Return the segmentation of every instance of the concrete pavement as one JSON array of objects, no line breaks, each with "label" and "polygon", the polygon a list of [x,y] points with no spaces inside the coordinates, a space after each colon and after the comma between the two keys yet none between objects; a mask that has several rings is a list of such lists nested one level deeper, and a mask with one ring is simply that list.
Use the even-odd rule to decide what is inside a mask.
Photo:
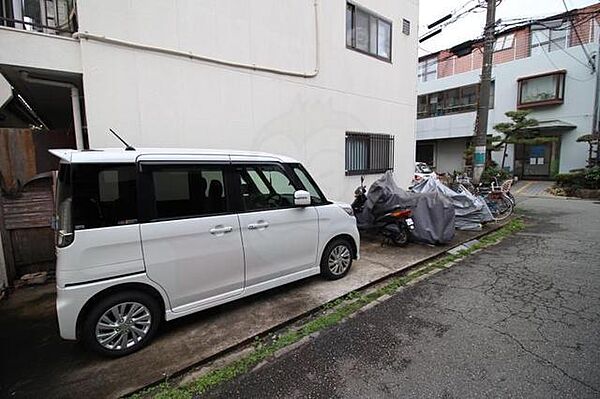
[{"label": "concrete pavement", "polygon": [[525,230],[495,246],[473,255],[457,265],[398,293],[386,301],[320,334],[300,347],[282,355],[257,369],[207,393],[206,397],[282,398],[307,397],[348,398],[427,397],[458,398],[481,397],[600,398],[600,234],[600,203],[591,201],[542,198],[527,198],[520,201],[519,206],[529,218],[529,225]]},{"label": "concrete pavement", "polygon": [[538,197],[536,196],[547,197],[554,197],[552,194],[546,191],[554,185],[554,181],[539,181],[521,180],[512,187],[511,191],[515,196]]},{"label": "concrete pavement", "polygon": [[0,397],[91,398],[115,397],[142,388],[204,361],[210,357],[248,341],[258,334],[262,334],[305,314],[334,299],[440,253],[479,234],[471,232],[458,232],[453,245],[435,247],[412,244],[405,248],[381,247],[380,241],[365,242],[361,245],[362,259],[355,263],[348,276],[343,279],[331,282],[315,277],[165,324],[153,343],[139,352],[120,359],[106,359],[87,352],[75,343],[59,339],[54,304],[55,293],[52,286],[21,289],[0,305]]}]

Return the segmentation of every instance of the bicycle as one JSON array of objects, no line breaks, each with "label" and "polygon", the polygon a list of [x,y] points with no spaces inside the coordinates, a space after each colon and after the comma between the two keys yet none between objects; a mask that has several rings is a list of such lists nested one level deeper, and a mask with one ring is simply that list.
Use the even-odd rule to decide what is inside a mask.
[{"label": "bicycle", "polygon": [[452,187],[456,192],[468,191],[474,195],[482,197],[485,201],[493,216],[496,221],[501,221],[507,219],[514,211],[515,202],[514,198],[510,192],[510,188],[512,185],[512,180],[508,180],[500,184],[495,176],[490,186],[485,186],[481,183],[477,186],[474,185],[469,177],[465,174],[455,175],[455,182]]}]

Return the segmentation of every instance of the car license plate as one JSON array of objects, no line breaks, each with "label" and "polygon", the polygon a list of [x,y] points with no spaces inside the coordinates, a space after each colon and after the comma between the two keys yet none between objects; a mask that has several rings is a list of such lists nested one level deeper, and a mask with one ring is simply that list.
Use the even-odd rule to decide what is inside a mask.
[{"label": "car license plate", "polygon": [[412,219],[413,218],[407,218],[406,221],[407,226],[412,230],[413,228],[414,230],[414,223]]}]

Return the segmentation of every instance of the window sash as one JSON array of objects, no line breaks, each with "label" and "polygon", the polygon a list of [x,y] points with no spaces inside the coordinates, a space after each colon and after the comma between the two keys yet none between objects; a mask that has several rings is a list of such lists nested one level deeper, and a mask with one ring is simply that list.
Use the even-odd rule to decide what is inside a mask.
[{"label": "window sash", "polygon": [[518,95],[518,102],[517,106],[522,108],[526,106],[530,106],[561,103],[564,99],[564,84],[565,74],[559,71],[558,73],[548,74],[519,80]]},{"label": "window sash", "polygon": [[419,63],[418,72],[418,79],[422,82],[426,82],[437,78],[437,58],[432,58],[423,61]]},{"label": "window sash", "polygon": [[512,34],[505,35],[498,38],[496,40],[494,44],[494,50],[495,52],[509,49],[513,47],[514,41],[514,34],[510,33]]},{"label": "window sash", "polygon": [[392,33],[392,23],[350,3],[347,3],[346,12],[346,46],[350,48],[386,61],[391,61]]},{"label": "window sash", "polygon": [[544,51],[550,52],[567,48],[569,30],[568,26],[568,22],[558,21],[545,22],[545,25],[550,25],[550,29],[544,26],[534,26],[531,30],[531,50],[532,54],[538,54]]}]

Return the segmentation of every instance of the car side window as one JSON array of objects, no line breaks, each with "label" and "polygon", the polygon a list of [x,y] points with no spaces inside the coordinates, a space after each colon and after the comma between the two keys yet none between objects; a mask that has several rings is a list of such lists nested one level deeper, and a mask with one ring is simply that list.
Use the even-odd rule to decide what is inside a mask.
[{"label": "car side window", "polygon": [[311,203],[314,205],[319,205],[327,203],[322,194],[308,174],[300,165],[293,165],[292,168],[294,172],[306,190],[310,193],[311,199]]},{"label": "car side window", "polygon": [[240,166],[236,168],[236,172],[240,179],[242,199],[245,211],[285,208],[294,206],[294,192],[298,189],[287,175],[285,171],[281,166],[273,164],[266,165],[256,165]]},{"label": "car side window", "polygon": [[73,193],[72,205],[73,213],[73,229],[78,230],[129,224],[138,222],[136,202],[136,172],[134,164],[75,164],[72,169]]},{"label": "car side window", "polygon": [[153,186],[154,202],[154,219],[161,220],[221,214],[228,210],[226,198],[223,167],[211,165],[158,165],[151,167],[148,171],[151,175],[151,181]]}]

